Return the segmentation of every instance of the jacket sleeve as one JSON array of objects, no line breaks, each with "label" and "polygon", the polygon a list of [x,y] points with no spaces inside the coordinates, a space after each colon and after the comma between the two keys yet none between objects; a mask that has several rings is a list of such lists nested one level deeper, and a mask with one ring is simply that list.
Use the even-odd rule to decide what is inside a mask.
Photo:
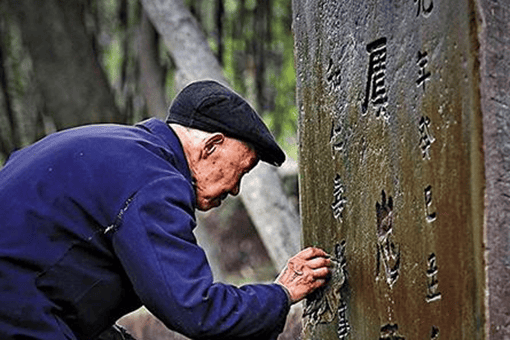
[{"label": "jacket sleeve", "polygon": [[114,249],[143,304],[168,327],[194,339],[275,339],[283,329],[289,308],[288,298],[280,286],[273,284],[246,285],[239,288],[229,285],[213,282],[212,274],[204,252],[197,244],[192,231],[195,226],[194,207],[194,194],[190,184],[178,175],[160,179],[147,185],[134,195],[129,205],[123,213],[122,221],[112,238]]}]

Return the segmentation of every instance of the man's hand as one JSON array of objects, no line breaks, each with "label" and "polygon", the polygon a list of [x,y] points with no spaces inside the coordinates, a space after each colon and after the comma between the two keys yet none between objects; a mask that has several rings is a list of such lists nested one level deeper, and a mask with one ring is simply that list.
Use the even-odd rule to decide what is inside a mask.
[{"label": "man's hand", "polygon": [[290,295],[291,303],[295,303],[301,300],[316,289],[324,285],[330,272],[331,261],[328,254],[319,248],[310,247],[303,250],[289,260],[285,268],[276,279],[276,283],[280,284],[286,288]]}]

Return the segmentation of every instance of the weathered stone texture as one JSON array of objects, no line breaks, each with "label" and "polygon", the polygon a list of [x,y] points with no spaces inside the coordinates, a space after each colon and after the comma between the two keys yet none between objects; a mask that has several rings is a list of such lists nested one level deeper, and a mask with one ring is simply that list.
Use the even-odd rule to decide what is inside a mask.
[{"label": "weathered stone texture", "polygon": [[[505,339],[509,337],[510,279],[510,178],[509,69],[510,6],[497,1],[443,0],[387,1],[364,0],[293,0],[296,63],[298,80],[298,103],[300,111],[300,183],[304,245],[318,245],[331,252],[344,241],[347,279],[338,296],[341,301],[322,303],[310,302],[308,306],[326,306],[310,312],[305,329],[305,339],[484,339]],[[333,322],[327,306],[339,308]]]},{"label": "weathered stone texture", "polygon": [[488,279],[488,326],[490,339],[510,339],[510,181],[510,1],[484,1],[479,2],[479,11],[481,15],[480,35],[481,91],[484,132],[485,166],[486,186],[486,224]]}]

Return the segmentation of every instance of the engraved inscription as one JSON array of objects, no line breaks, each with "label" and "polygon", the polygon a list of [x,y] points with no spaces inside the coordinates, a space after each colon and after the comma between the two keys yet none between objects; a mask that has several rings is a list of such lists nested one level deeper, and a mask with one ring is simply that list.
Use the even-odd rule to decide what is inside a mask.
[{"label": "engraved inscription", "polygon": [[435,140],[430,132],[430,126],[431,122],[429,118],[426,116],[422,116],[420,119],[419,123],[420,141],[420,146],[422,153],[422,154],[423,159],[430,159],[430,149],[432,144]]},{"label": "engraved inscription", "polygon": [[430,212],[432,203],[432,188],[430,185],[425,188],[424,192],[425,204],[425,210],[426,220],[429,224],[430,223],[435,221],[437,217],[436,212]]},{"label": "engraved inscription", "polygon": [[426,273],[427,279],[427,289],[426,302],[428,303],[442,299],[441,298],[441,294],[438,289],[438,278],[437,280],[438,270],[436,256],[433,252],[428,259],[428,268]]},{"label": "engraved inscription", "polygon": [[418,3],[417,15],[415,16],[419,17],[421,13],[424,17],[428,17],[431,13],[433,9],[433,1],[431,0],[414,0],[415,3]]},{"label": "engraved inscription", "polygon": [[330,139],[330,144],[331,144],[334,151],[341,152],[344,150],[345,142],[345,135],[344,130],[341,124],[335,124],[335,121],[333,121],[331,130]]},{"label": "engraved inscription", "polygon": [[432,326],[431,333],[431,335],[430,339],[433,340],[438,340],[439,338],[439,330],[436,326]]},{"label": "engraved inscription", "polygon": [[333,88],[340,86],[341,82],[341,70],[339,66],[335,64],[332,58],[330,58],[329,61],[328,67],[326,73],[326,78],[329,83],[333,86]]},{"label": "engraved inscription", "polygon": [[419,68],[418,74],[418,78],[416,81],[416,83],[418,87],[422,86],[424,91],[425,89],[425,82],[429,80],[432,74],[425,69],[428,65],[428,59],[427,52],[423,52],[423,53],[419,51],[418,54],[417,61],[417,65]]},{"label": "engraved inscription", "polygon": [[369,58],[368,75],[365,94],[365,99],[362,105],[362,113],[366,114],[370,102],[373,104],[376,110],[376,117],[381,117],[388,118],[386,107],[388,102],[387,92],[385,83],[386,73],[386,61],[387,55],[386,44],[387,40],[385,37],[378,39],[367,45],[367,51],[369,54]]},{"label": "engraved inscription", "polygon": [[338,338],[341,340],[346,339],[350,331],[350,326],[348,322],[346,314],[347,306],[342,300],[339,308],[338,311],[338,329],[337,327]]},{"label": "engraved inscription", "polygon": [[405,340],[405,337],[402,336],[398,334],[398,325],[396,324],[387,324],[381,328],[381,334],[379,340]]},{"label": "engraved inscription", "polygon": [[340,243],[335,245],[335,255],[331,258],[334,266],[331,278],[328,284],[316,290],[306,298],[306,303],[303,316],[307,318],[307,323],[315,326],[319,323],[332,323],[337,315],[338,317],[338,326],[337,330],[339,339],[343,340],[348,336],[350,328],[346,315],[347,306],[342,298],[341,289],[346,282],[347,274],[346,270],[345,245],[345,240]]},{"label": "engraved inscription", "polygon": [[334,180],[334,189],[333,193],[334,199],[333,203],[331,206],[335,219],[342,221],[342,214],[345,207],[345,205],[347,201],[345,197],[344,196],[344,188],[342,184],[341,179],[339,174],[337,174]]},{"label": "engraved inscription", "polygon": [[378,239],[377,254],[376,277],[378,277],[381,270],[381,261],[384,268],[385,277],[386,281],[391,289],[399,277],[400,269],[400,251],[398,246],[393,241],[393,200],[390,195],[386,200],[386,194],[384,190],[382,192],[382,201],[376,203],[377,223],[377,235]]}]

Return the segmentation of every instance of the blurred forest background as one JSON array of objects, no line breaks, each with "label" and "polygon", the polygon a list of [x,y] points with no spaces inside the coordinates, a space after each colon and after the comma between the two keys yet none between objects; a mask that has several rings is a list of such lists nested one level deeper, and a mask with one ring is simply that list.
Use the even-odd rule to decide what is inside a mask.
[{"label": "blurred forest background", "polygon": [[[295,71],[294,67],[291,0],[64,0],[1,0],[0,6],[0,168],[11,152],[28,145],[52,132],[90,123],[112,123],[131,124],[150,117],[164,118],[173,97],[188,82],[204,75],[226,83],[248,100],[261,115],[291,159],[297,160],[297,109],[295,105]],[[238,284],[256,281],[263,282],[274,280],[287,253],[279,253],[278,237],[271,231],[261,231],[261,222],[253,221],[255,215],[264,215],[247,212],[246,199],[228,199],[221,208],[199,217],[198,239],[208,252],[216,279]],[[167,331],[143,309],[122,321],[139,339],[172,339],[180,337]],[[295,162],[290,162],[278,176],[290,206],[290,227],[277,224],[272,228],[299,234],[299,221],[297,213],[297,171]],[[296,316],[289,317],[289,327],[279,339],[296,339],[300,327],[299,310]],[[266,169],[262,176],[270,189],[263,189],[259,201],[273,202],[263,197],[274,190],[275,185],[269,178],[272,173]],[[202,48],[203,43],[192,35],[196,26],[208,44],[204,55],[194,47]],[[207,58],[211,51],[214,59],[212,64]],[[291,249],[301,246],[294,241]],[[220,75],[213,73],[218,66]],[[173,26],[164,22],[173,20]]]},{"label": "blurred forest background", "polygon": [[[7,0],[0,3],[0,131],[0,156],[4,159],[13,150],[27,145],[47,134],[57,130],[90,123],[102,122],[133,123],[151,116],[164,118],[167,107],[178,90],[175,85],[176,67],[171,56],[138,0],[109,0],[27,1]],[[289,155],[296,157],[295,141],[297,113],[295,106],[295,75],[294,71],[291,2],[284,0],[186,0],[185,4],[199,24],[231,87],[247,98],[264,118]],[[160,99],[165,105],[158,104]]]}]

